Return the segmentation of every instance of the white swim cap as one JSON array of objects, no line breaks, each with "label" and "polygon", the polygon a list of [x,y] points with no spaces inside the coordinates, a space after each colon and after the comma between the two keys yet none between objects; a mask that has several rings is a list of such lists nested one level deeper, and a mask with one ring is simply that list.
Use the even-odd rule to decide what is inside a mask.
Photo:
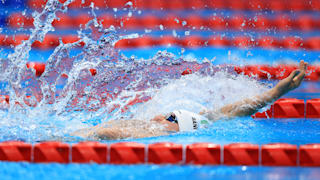
[{"label": "white swim cap", "polygon": [[190,131],[198,129],[203,124],[208,124],[208,119],[203,116],[200,115],[195,113],[184,110],[176,110],[178,111],[173,111],[173,112],[175,115],[178,122],[179,127],[179,131]]}]

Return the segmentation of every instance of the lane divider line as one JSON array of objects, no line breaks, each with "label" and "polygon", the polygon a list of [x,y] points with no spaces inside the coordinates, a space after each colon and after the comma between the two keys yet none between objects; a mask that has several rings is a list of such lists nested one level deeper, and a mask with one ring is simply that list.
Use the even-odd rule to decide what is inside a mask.
[{"label": "lane divider line", "polygon": [[[106,28],[112,25],[116,27],[121,27],[121,29],[159,29],[159,25],[163,25],[164,29],[188,29],[193,28],[201,30],[203,29],[222,30],[226,29],[239,30],[251,30],[264,31],[269,30],[288,31],[292,30],[311,31],[320,29],[320,20],[317,18],[310,15],[302,15],[293,19],[285,15],[278,15],[272,18],[261,15],[254,17],[246,17],[242,15],[235,14],[230,17],[216,16],[204,17],[197,15],[191,15],[184,17],[180,17],[178,22],[176,14],[170,14],[165,17],[159,17],[152,15],[147,15],[140,17],[131,16],[131,17],[126,16],[114,18],[112,14],[101,14],[96,19]],[[59,29],[68,29],[77,28],[86,24],[94,18],[87,14],[79,14],[76,16],[69,16],[65,14],[58,14],[59,20],[54,20],[52,24],[55,27]],[[20,13],[11,13],[6,20],[9,27],[16,28],[33,28],[33,18],[29,15],[23,15]]]},{"label": "lane divider line", "polygon": [[[242,49],[248,49],[257,47],[267,49],[279,49],[302,50],[307,50],[320,51],[320,36],[310,37],[304,39],[297,37],[287,37],[283,38],[267,37],[269,36],[253,39],[246,36],[227,37],[215,36],[208,37],[192,36],[188,36],[184,38],[178,38],[170,36],[156,37],[145,36],[134,39],[123,39],[118,41],[115,45],[116,48],[124,49],[137,48],[149,48],[159,46],[179,46],[189,48],[214,47],[236,47]],[[46,36],[42,42],[37,41],[32,44],[33,48],[45,50],[56,47],[60,44],[59,39],[60,37],[63,43],[67,44],[70,43],[77,43],[77,46],[82,47],[86,44],[76,35],[66,35],[60,36],[51,34]],[[29,35],[19,34],[14,36],[2,34],[0,34],[0,46],[9,47],[16,46],[20,44],[24,41],[29,39]]]},{"label": "lane divider line", "polygon": [[[95,7],[102,8],[129,8],[129,7],[141,9],[162,10],[188,10],[211,9],[224,9],[254,11],[268,10],[275,11],[320,11],[320,0],[308,0],[310,1],[300,0],[289,1],[283,0],[244,0],[240,1],[228,0],[183,0],[185,1],[177,0],[152,0],[154,1],[146,0],[139,0],[131,1],[130,5],[128,4],[128,0],[110,0],[106,1],[96,0],[75,0],[67,7],[74,9],[86,7],[89,7],[92,2],[95,3]],[[35,9],[43,8],[46,3],[46,0],[28,0],[27,4],[31,8],[37,8]],[[64,0],[59,0],[60,2],[64,2]]]},{"label": "lane divider line", "polygon": [[[263,65],[259,64],[261,65],[254,65],[234,66],[234,71],[239,74],[242,74],[247,76],[256,78],[261,79],[265,79],[280,80],[285,78],[289,76],[291,72],[298,68],[298,66],[296,65],[279,65],[273,66],[267,65]],[[320,66],[316,65],[309,65],[308,68],[306,75],[305,80],[315,81],[319,81],[320,79]],[[26,66],[35,70],[35,75],[40,77],[45,70],[45,63],[35,62],[28,62]],[[181,72],[181,75],[187,75],[197,71],[197,70],[201,69],[202,65],[196,64],[192,65],[191,65]],[[89,69],[89,71],[93,77],[94,76],[98,74],[97,70],[93,68]],[[65,73],[64,77],[66,78],[68,77]]]},{"label": "lane divider line", "polygon": [[[256,166],[260,165],[265,166],[305,166],[320,167],[320,144],[308,144],[299,146],[285,143],[277,143],[260,145],[247,143],[238,143],[226,144],[224,146],[212,143],[198,143],[185,145],[168,142],[157,143],[147,145],[134,142],[124,142],[108,144],[97,142],[82,142],[75,144],[68,144],[60,142],[47,142],[32,144],[16,141],[0,142],[0,161],[15,162],[46,163],[86,163],[109,164],[169,164],[182,165],[186,164],[191,165],[207,165]],[[31,151],[34,152],[32,157]],[[110,153],[106,152],[110,149]],[[146,160],[145,156],[149,157]],[[182,153],[184,151],[187,153]]]}]

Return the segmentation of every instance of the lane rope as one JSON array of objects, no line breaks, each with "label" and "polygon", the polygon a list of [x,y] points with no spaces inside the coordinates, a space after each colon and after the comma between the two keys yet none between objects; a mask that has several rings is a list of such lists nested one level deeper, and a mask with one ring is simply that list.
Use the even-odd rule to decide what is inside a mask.
[{"label": "lane rope", "polygon": [[[106,28],[112,25],[116,27],[121,27],[121,29],[159,29],[160,24],[166,29],[187,29],[194,28],[200,30],[206,29],[219,30],[229,29],[234,30],[255,30],[259,31],[274,30],[283,31],[298,30],[306,32],[309,31],[315,31],[320,29],[320,19],[309,15],[302,15],[292,19],[288,16],[284,15],[278,15],[273,18],[261,15],[252,18],[237,14],[235,14],[230,17],[215,16],[207,17],[203,17],[196,15],[190,15],[186,17],[179,17],[177,22],[177,15],[173,14],[169,14],[166,18],[152,15],[147,15],[140,17],[131,16],[131,17],[124,16],[115,18],[112,14],[102,14],[97,17],[97,20]],[[53,26],[59,29],[70,29],[80,27],[78,26],[87,24],[93,17],[87,14],[79,14],[76,16],[69,16],[65,14],[58,14],[59,20],[54,20]],[[23,15],[20,13],[12,13],[7,19],[8,25],[13,28],[33,28],[33,18],[28,15]]]},{"label": "lane rope", "polygon": [[[144,36],[134,39],[123,39],[117,42],[115,46],[117,48],[141,48],[161,46],[179,46],[191,48],[212,47],[223,47],[252,48],[257,47],[267,49],[276,49],[307,50],[320,51],[320,36],[310,37],[304,39],[302,38],[296,37],[274,38],[276,37],[267,36],[254,39],[247,36],[224,37],[218,36],[205,37],[197,36],[188,36],[184,38],[180,38],[171,36],[155,37],[148,36]],[[45,36],[43,42],[36,41],[32,45],[33,48],[42,49],[47,50],[48,49],[57,47],[60,43],[58,38],[61,38],[63,43],[74,43],[78,41],[78,46],[81,47],[85,45],[84,41],[80,41],[79,37],[76,35],[64,35],[60,36],[51,34]],[[0,46],[7,47],[16,46],[22,43],[22,41],[29,39],[29,36],[24,34],[18,34],[13,36],[4,34],[0,34]]]},{"label": "lane rope", "polygon": [[261,145],[246,143],[238,143],[226,144],[224,146],[212,143],[199,143],[183,145],[169,142],[157,143],[148,145],[134,142],[124,142],[108,144],[97,142],[82,142],[75,144],[68,144],[60,142],[44,142],[35,144],[31,144],[17,141],[0,142],[0,161],[13,162],[48,163],[87,163],[110,164],[169,164],[182,165],[186,164],[193,165],[224,165],[241,166],[243,165],[256,166],[260,165],[265,166],[307,166],[320,167],[320,144],[295,145],[284,143],[277,143]]},{"label": "lane rope", "polygon": [[[224,9],[254,11],[268,10],[273,11],[313,11],[320,11],[320,0],[307,0],[309,1],[301,0],[243,0],[239,1],[229,0],[182,0],[173,0],[169,1],[165,0],[135,0],[128,4],[129,0],[110,0],[106,1],[96,0],[76,0],[67,7],[74,9],[86,7],[90,6],[91,2],[95,3],[95,7],[102,8],[118,8],[129,7],[141,9],[145,9],[158,10],[162,9],[167,10],[188,10],[211,9]],[[46,0],[29,0],[27,3],[30,8],[43,8],[46,3]],[[65,2],[62,0],[60,0],[60,2]]]}]

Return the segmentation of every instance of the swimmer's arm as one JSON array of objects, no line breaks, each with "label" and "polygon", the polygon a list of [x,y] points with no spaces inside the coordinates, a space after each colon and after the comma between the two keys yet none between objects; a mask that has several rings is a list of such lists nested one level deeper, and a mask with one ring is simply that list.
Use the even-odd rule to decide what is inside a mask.
[{"label": "swimmer's arm", "polygon": [[260,109],[266,106],[267,105],[272,103],[288,92],[299,87],[304,78],[307,67],[307,63],[306,63],[302,60],[301,62],[300,60],[299,70],[296,70],[291,73],[288,77],[280,81],[275,87],[261,95],[251,98],[245,99],[236,103],[227,105],[221,108],[220,111],[224,116],[230,117],[249,116],[254,114]]},{"label": "swimmer's arm", "polygon": [[133,128],[133,127],[130,129],[126,128],[114,127],[103,127],[100,125],[93,127],[79,130],[71,134],[72,136],[76,136],[81,137],[86,139],[90,139],[109,140],[119,139],[132,138],[137,138],[150,137],[154,135],[148,132],[138,131]]},{"label": "swimmer's arm", "polygon": [[141,138],[154,136],[151,133],[138,131],[136,130],[132,127],[131,129],[123,128],[117,128],[119,127],[114,128],[110,127],[111,128],[102,128],[96,131],[96,135],[99,139],[104,140],[124,139],[127,138]]}]

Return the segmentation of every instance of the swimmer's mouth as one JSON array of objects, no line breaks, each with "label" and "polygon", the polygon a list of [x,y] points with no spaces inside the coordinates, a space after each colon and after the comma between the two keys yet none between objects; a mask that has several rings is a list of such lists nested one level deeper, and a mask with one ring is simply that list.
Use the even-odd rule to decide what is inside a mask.
[{"label": "swimmer's mouth", "polygon": [[176,117],[174,113],[169,113],[171,114],[167,115],[166,120],[173,123],[177,123],[178,124],[177,118]]}]

